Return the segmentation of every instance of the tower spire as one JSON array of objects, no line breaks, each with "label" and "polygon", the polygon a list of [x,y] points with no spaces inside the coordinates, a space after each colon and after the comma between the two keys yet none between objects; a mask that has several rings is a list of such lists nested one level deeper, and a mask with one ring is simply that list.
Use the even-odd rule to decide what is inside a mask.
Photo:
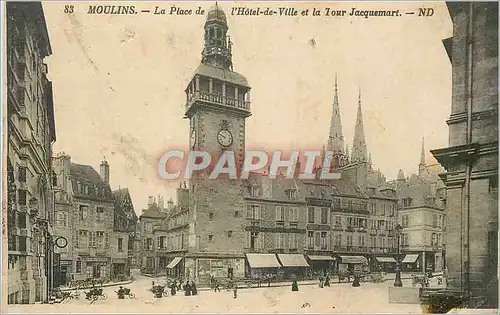
[{"label": "tower spire", "polygon": [[334,99],[332,109],[332,113],[330,127],[328,143],[327,150],[332,152],[339,153],[343,153],[344,145],[344,140],[342,131],[341,118],[340,114],[338,96],[337,75],[335,75],[335,80]]},{"label": "tower spire", "polygon": [[354,137],[353,144],[351,154],[351,161],[356,162],[367,162],[367,153],[366,142],[364,132],[363,119],[362,115],[361,100],[361,92],[359,88],[358,103],[357,116]]},{"label": "tower spire", "polygon": [[419,174],[422,174],[424,170],[426,165],[425,152],[425,148],[424,137],[422,137],[421,152],[419,167]]}]

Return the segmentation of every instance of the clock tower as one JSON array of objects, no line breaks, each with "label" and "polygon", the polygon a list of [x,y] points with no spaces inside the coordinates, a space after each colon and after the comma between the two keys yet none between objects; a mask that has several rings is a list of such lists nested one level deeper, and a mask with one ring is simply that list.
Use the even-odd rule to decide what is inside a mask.
[{"label": "clock tower", "polygon": [[[245,77],[233,71],[232,54],[232,43],[228,34],[227,18],[223,10],[216,4],[208,12],[204,28],[204,45],[201,62],[185,90],[186,95],[185,118],[189,119],[189,149],[211,153],[213,165],[224,151],[233,151],[236,165],[241,167],[245,150],[245,119],[250,116],[250,87]],[[195,173],[190,180],[189,199],[189,227],[188,250],[185,261],[185,272],[194,278],[204,277],[200,270],[207,270],[202,264],[214,265],[220,266],[210,271],[211,275],[227,277],[229,272],[235,276],[244,276],[244,246],[246,242],[245,233],[242,228],[245,211],[244,188],[239,181],[226,179],[208,179],[210,169]]]}]

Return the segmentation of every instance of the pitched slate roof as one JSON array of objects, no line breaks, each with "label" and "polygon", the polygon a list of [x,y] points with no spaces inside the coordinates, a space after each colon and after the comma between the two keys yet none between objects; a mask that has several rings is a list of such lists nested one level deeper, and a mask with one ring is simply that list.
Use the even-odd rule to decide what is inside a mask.
[{"label": "pitched slate roof", "polygon": [[139,217],[142,218],[146,218],[163,219],[167,217],[167,213],[163,212],[161,212],[159,208],[156,204],[153,204],[148,207],[148,209]]},{"label": "pitched slate roof", "polygon": [[[112,201],[113,199],[110,186],[104,182],[102,180],[99,174],[92,166],[72,163],[71,162],[70,167],[71,181],[74,195],[84,197],[90,197],[103,200]],[[82,186],[88,186],[88,195],[79,190],[78,183]],[[104,190],[104,196],[102,193]]]}]

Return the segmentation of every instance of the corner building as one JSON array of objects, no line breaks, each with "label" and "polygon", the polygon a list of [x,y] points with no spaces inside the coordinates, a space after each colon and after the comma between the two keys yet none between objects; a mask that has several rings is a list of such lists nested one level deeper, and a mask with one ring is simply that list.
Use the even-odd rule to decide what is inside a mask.
[{"label": "corner building", "polygon": [[446,236],[446,265],[449,275],[447,283],[449,290],[464,293],[470,297],[468,303],[468,308],[498,308],[498,2],[475,2],[459,3],[449,2],[447,6],[453,21],[454,37],[444,40],[445,47],[452,65],[452,99],[451,114],[447,123],[449,127],[449,147],[431,151],[447,172],[441,177],[446,186],[447,201],[446,206],[447,217]]}]

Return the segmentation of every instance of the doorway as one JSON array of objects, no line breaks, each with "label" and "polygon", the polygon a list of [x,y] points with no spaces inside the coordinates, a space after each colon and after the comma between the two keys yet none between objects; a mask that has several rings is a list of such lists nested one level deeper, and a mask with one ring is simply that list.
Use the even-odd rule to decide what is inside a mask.
[{"label": "doorway", "polygon": [[94,279],[99,278],[101,277],[101,273],[100,266],[99,264],[93,264],[93,277]]},{"label": "doorway", "polygon": [[233,277],[233,268],[228,268],[228,278],[232,279]]}]

